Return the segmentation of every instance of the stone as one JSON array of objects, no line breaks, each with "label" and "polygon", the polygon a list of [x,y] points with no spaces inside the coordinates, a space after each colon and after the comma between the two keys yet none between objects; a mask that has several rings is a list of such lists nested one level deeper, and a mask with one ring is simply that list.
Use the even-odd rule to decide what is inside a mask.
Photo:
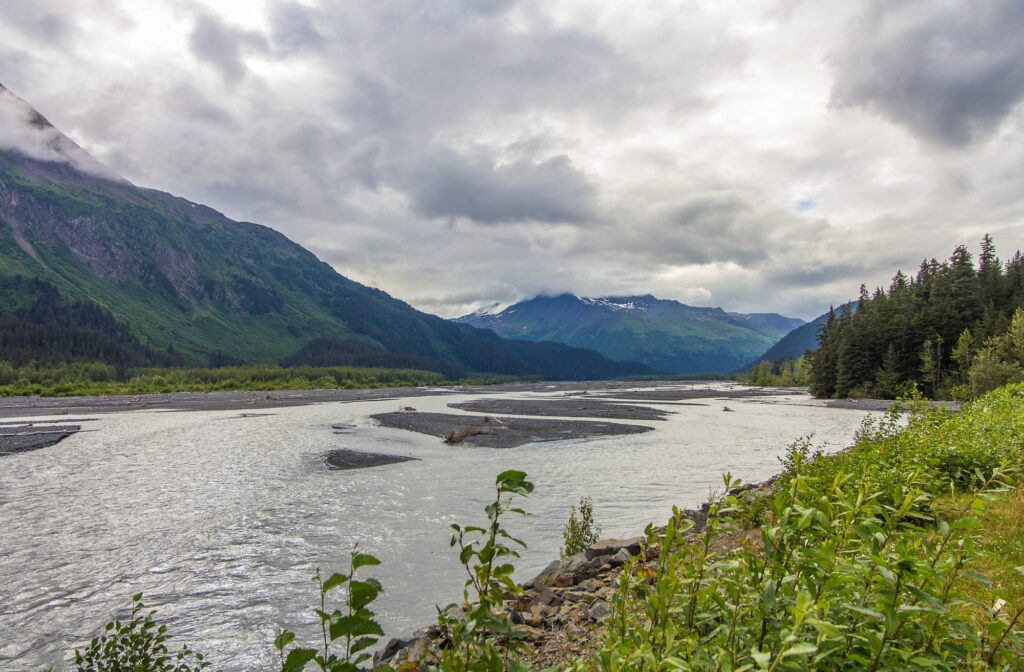
[{"label": "stone", "polygon": [[612,612],[611,606],[606,601],[598,601],[590,608],[588,616],[593,620],[600,622],[611,616]]},{"label": "stone", "polygon": [[596,557],[606,555],[611,556],[623,549],[627,549],[631,555],[635,555],[639,554],[641,547],[641,538],[637,537],[626,539],[616,539],[612,538],[600,540],[585,550],[585,555],[589,561]]},{"label": "stone", "polygon": [[632,557],[637,554],[633,554],[626,548],[621,548],[612,558],[610,564],[615,567],[621,567]]},{"label": "stone", "polygon": [[528,607],[541,606],[559,606],[563,603],[563,599],[553,591],[549,589],[546,589],[539,593],[530,600]]},{"label": "stone", "polygon": [[413,640],[409,639],[391,638],[381,651],[377,652],[374,656],[374,668],[378,667],[384,663],[393,659],[397,653],[411,644]]}]

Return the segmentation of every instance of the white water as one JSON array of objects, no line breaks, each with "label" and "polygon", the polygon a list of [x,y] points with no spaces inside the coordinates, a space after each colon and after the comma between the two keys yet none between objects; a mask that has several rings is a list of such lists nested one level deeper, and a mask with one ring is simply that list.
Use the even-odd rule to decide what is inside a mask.
[{"label": "white water", "polygon": [[[674,413],[664,422],[645,422],[657,431],[628,436],[540,443],[504,450],[446,446],[433,437],[379,427],[367,416],[411,405],[422,411],[448,411],[447,403],[474,399],[480,395],[442,395],[368,402],[332,403],[269,410],[272,415],[242,418],[239,411],[131,412],[97,415],[84,431],[53,447],[0,459],[0,669],[9,672],[67,666],[67,653],[93,636],[112,615],[123,615],[133,593],[140,592],[178,639],[189,643],[225,671],[273,668],[272,639],[282,626],[298,631],[300,640],[316,641],[310,617],[316,593],[310,578],[318,564],[327,572],[342,568],[354,543],[384,560],[376,573],[388,591],[376,606],[389,636],[400,636],[435,620],[434,604],[446,604],[461,595],[464,575],[448,545],[450,523],[479,522],[496,474],[508,468],[525,469],[538,488],[526,507],[535,515],[508,523],[530,546],[516,576],[524,581],[557,556],[568,508],[583,495],[591,495],[605,536],[637,535],[648,521],[663,522],[673,505],[696,507],[720,484],[722,471],[751,482],[772,476],[787,445],[807,433],[837,449],[847,446],[867,413],[826,407],[802,395],[760,399],[696,400],[707,405],[662,405]],[[420,460],[354,471],[327,471],[321,456],[334,447],[414,456]],[[355,429],[339,436],[330,429],[333,423],[352,423]]]}]

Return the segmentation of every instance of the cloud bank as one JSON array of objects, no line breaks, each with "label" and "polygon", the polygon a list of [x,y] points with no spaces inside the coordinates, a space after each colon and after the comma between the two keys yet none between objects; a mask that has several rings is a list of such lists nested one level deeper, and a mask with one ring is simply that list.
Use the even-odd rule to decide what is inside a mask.
[{"label": "cloud bank", "polygon": [[[897,267],[912,271],[924,256],[939,256],[990,231],[1004,253],[1024,246],[1024,45],[1024,10],[1017,0],[856,3],[756,0],[743,6],[685,0],[632,6],[564,0],[322,2],[285,0],[242,2],[187,0],[42,0],[0,8],[0,81],[28,100],[92,154],[129,180],[209,204],[233,217],[271,225],[316,252],[341,272],[438,314],[457,315],[494,302],[508,303],[545,291],[590,295],[643,293],[738,310],[773,310],[809,317],[855,293],[859,283],[884,284]],[[0,115],[0,142],[16,143],[4,129],[11,121]]]}]

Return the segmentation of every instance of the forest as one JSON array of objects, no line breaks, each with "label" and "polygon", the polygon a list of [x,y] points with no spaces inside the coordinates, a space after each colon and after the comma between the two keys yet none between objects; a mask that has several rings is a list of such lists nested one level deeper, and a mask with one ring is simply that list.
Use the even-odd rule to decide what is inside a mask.
[{"label": "forest", "polygon": [[963,399],[976,397],[1007,383],[1024,380],[1024,258],[1019,250],[1005,263],[998,258],[992,236],[983,237],[977,262],[966,246],[958,246],[947,261],[925,260],[912,278],[898,271],[887,289],[877,288],[872,295],[862,284],[856,311],[848,304],[831,311],[819,334],[820,346],[813,354],[804,355],[810,362],[808,381],[812,392],[822,398],[872,397],[889,399],[910,393],[913,387],[934,398]]}]

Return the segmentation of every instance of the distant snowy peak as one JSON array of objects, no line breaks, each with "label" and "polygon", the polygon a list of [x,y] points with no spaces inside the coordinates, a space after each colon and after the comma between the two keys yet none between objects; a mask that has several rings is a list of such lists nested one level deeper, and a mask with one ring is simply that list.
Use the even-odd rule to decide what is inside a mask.
[{"label": "distant snowy peak", "polygon": [[457,319],[462,320],[467,320],[477,318],[483,318],[496,315],[502,312],[502,304],[496,302],[483,307],[465,316]]},{"label": "distant snowy peak", "polygon": [[580,297],[580,300],[587,305],[607,308],[613,310],[644,310],[649,308],[658,300],[654,297],[650,295],[642,296],[616,297]]}]

